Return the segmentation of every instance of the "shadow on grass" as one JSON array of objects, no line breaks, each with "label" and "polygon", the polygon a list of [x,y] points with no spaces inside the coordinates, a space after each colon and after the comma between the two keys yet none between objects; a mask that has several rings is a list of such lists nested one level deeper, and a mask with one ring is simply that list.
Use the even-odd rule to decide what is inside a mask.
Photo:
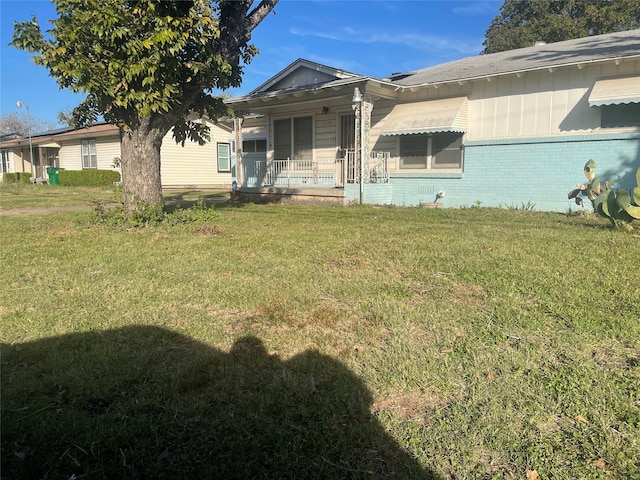
[{"label": "shadow on grass", "polygon": [[165,196],[164,205],[164,210],[169,213],[174,212],[177,208],[186,209],[197,206],[201,201],[208,207],[213,207],[218,210],[234,208],[235,209],[244,207],[248,205],[248,202],[241,200],[240,198],[232,197],[228,194],[221,194],[217,195],[204,195],[197,198],[190,197],[186,195],[179,195]]},{"label": "shadow on grass", "polygon": [[394,442],[370,413],[372,397],[362,382],[339,362],[310,350],[285,361],[268,353],[260,340],[250,336],[238,339],[228,354],[163,328],[135,326],[111,331],[75,334],[2,347],[2,474],[5,479],[31,478],[152,479],[160,478],[249,479],[434,478]]}]

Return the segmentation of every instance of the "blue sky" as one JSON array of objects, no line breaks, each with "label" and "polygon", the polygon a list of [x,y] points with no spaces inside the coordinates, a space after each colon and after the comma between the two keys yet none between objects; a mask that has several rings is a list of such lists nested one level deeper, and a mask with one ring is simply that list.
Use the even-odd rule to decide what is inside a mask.
[{"label": "blue sky", "polygon": [[[482,49],[484,35],[492,19],[498,15],[503,0],[280,0],[275,15],[271,14],[254,32],[253,42],[261,52],[246,69],[242,87],[228,92],[235,95],[248,93],[298,58],[304,58],[326,65],[373,77],[383,77],[395,72],[410,71],[478,54]],[[55,17],[55,7],[47,0],[0,0],[0,115],[20,112],[15,105],[17,99],[27,104],[34,119],[56,122],[56,115],[61,110],[74,107],[81,101],[82,97],[60,89],[44,68],[34,66],[31,55],[8,46],[12,36],[14,21],[25,21],[35,15],[41,25],[46,25],[46,21]]]}]

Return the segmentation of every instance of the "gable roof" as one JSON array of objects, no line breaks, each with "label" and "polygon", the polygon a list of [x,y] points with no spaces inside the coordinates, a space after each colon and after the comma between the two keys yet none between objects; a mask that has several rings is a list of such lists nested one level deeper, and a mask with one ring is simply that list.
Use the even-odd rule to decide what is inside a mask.
[{"label": "gable roof", "polygon": [[606,34],[523,48],[490,54],[480,55],[422,69],[408,73],[392,75],[388,80],[399,86],[413,86],[444,83],[454,81],[469,80],[486,77],[573,65],[577,65],[620,58],[640,57],[640,29],[627,31]]},{"label": "gable roof", "polygon": [[330,92],[346,85],[358,84],[373,79],[369,77],[324,65],[304,59],[299,58],[267,81],[246,95],[225,100],[225,104],[233,106],[244,104],[248,101],[259,99],[266,101],[270,99],[279,99],[293,95],[294,97],[300,92],[312,92],[317,93]]},{"label": "gable roof", "polygon": [[340,80],[358,78],[363,76],[354,73],[320,64],[306,59],[299,58],[251,92],[250,95],[271,91],[276,91],[325,84],[333,81]]}]

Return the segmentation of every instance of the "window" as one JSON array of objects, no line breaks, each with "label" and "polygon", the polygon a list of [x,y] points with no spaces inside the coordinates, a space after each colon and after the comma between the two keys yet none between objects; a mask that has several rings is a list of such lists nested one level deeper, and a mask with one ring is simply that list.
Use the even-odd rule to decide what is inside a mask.
[{"label": "window", "polygon": [[312,160],[313,136],[313,122],[312,117],[299,117],[291,119],[274,120],[274,152],[276,160],[296,159],[297,160]]},{"label": "window", "polygon": [[631,104],[607,105],[603,105],[601,108],[601,127],[606,128],[621,127],[636,126],[640,125],[640,103],[629,103]]},{"label": "window", "polygon": [[97,169],[97,162],[96,143],[94,139],[88,140],[82,140],[81,146],[82,158],[82,169]]},{"label": "window", "polygon": [[230,172],[231,159],[230,152],[231,148],[229,143],[217,143],[217,164],[218,172]]},{"label": "window", "polygon": [[405,169],[426,169],[430,170],[447,169],[462,169],[462,156],[463,152],[462,145],[463,133],[446,132],[445,133],[423,134],[404,135],[400,136],[399,155],[400,153],[400,168]]},{"label": "window", "polygon": [[256,139],[254,140],[243,140],[242,144],[243,148],[243,153],[266,153],[266,139]]},{"label": "window", "polygon": [[5,172],[9,172],[9,165],[10,167],[9,158],[9,151],[7,150],[2,150],[1,153],[1,157],[0,172],[4,173]]},{"label": "window", "polygon": [[427,168],[429,138],[427,134],[414,134],[414,135],[400,136],[400,146],[401,168]]},{"label": "window", "polygon": [[462,165],[462,134],[456,133],[440,133],[432,136],[432,142],[433,146],[432,151],[432,160],[431,169],[459,169]]},{"label": "window", "polygon": [[59,165],[59,149],[57,148],[51,148],[49,147],[45,149],[46,155],[46,164],[49,166],[54,167],[58,167]]}]

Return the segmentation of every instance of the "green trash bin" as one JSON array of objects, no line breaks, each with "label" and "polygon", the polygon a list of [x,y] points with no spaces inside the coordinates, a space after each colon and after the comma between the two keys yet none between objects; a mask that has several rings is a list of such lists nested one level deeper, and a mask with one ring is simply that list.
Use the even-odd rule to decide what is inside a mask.
[{"label": "green trash bin", "polygon": [[60,170],[64,170],[62,168],[52,167],[47,167],[47,169],[46,169],[49,179],[49,184],[52,185],[59,185],[60,183],[58,174]]}]

